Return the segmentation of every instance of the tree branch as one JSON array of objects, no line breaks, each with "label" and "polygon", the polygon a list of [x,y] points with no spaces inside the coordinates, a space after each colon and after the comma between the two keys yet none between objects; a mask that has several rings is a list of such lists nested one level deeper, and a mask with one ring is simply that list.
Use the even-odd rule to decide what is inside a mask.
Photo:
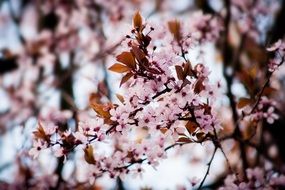
[{"label": "tree branch", "polygon": [[207,165],[208,165],[206,173],[203,178],[198,188],[198,190],[200,190],[202,187],[206,179],[209,174],[210,168],[214,158],[217,150],[219,148],[215,146],[215,148],[211,158]]}]

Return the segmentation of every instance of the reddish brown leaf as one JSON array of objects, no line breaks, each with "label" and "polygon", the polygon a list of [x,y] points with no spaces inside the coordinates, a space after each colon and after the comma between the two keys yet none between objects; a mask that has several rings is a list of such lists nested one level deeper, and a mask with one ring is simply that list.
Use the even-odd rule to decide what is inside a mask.
[{"label": "reddish brown leaf", "polygon": [[204,110],[204,114],[209,114],[210,116],[211,112],[212,107],[208,104],[204,103],[203,102],[202,107]]},{"label": "reddish brown leaf", "polygon": [[269,96],[277,92],[277,89],[270,87],[265,87],[264,91],[263,91],[262,95]]},{"label": "reddish brown leaf", "polygon": [[133,17],[133,24],[134,28],[139,28],[139,30],[142,26],[142,18],[138,10]]},{"label": "reddish brown leaf", "polygon": [[122,84],[123,84],[129,80],[134,74],[129,72],[130,73],[128,73],[123,77],[121,81],[120,86],[121,88]]},{"label": "reddish brown leaf", "polygon": [[196,82],[195,84],[194,91],[197,95],[199,93],[206,88],[205,87],[203,84],[204,78],[199,78]]},{"label": "reddish brown leaf", "polygon": [[45,132],[41,123],[39,121],[38,125],[37,130],[33,132],[34,135],[36,139],[39,139],[47,141],[47,142],[50,141],[49,136],[45,134]]},{"label": "reddish brown leaf", "polygon": [[143,63],[147,61],[147,60],[144,53],[141,49],[136,46],[132,46],[132,50],[131,51],[134,55],[136,59],[137,59],[139,63]]},{"label": "reddish brown leaf", "polygon": [[185,126],[187,130],[190,134],[194,133],[195,131],[198,127],[198,126],[195,122],[191,121],[188,121]]},{"label": "reddish brown leaf", "polygon": [[99,93],[105,95],[103,96],[108,96],[109,91],[107,86],[106,85],[105,81],[102,81],[98,83],[98,91]]},{"label": "reddish brown leaf", "polygon": [[179,80],[184,80],[183,70],[181,66],[177,65],[175,67],[177,76]]},{"label": "reddish brown leaf", "polygon": [[135,60],[131,52],[122,52],[121,54],[116,57],[116,59],[117,61],[122,63],[126,65],[130,68],[135,69],[136,64],[135,61]]},{"label": "reddish brown leaf", "polygon": [[252,100],[248,98],[240,98],[237,104],[237,107],[240,109],[244,107],[253,103],[253,100]]},{"label": "reddish brown leaf", "polygon": [[179,137],[180,138],[176,141],[178,142],[185,143],[189,143],[193,142],[191,139],[185,136],[183,136]]},{"label": "reddish brown leaf", "polygon": [[187,78],[185,79],[184,80],[181,87],[185,87],[188,83],[189,86],[191,83]]},{"label": "reddish brown leaf", "polygon": [[162,128],[160,128],[160,131],[164,134],[169,130],[165,127]]},{"label": "reddish brown leaf", "polygon": [[93,152],[93,147],[91,145],[87,145],[85,149],[84,150],[84,157],[87,163],[92,164],[96,164],[96,163]]},{"label": "reddish brown leaf", "polygon": [[108,69],[114,72],[121,73],[122,73],[126,72],[130,70],[130,68],[124,65],[117,63],[113,65]]},{"label": "reddish brown leaf", "polygon": [[90,94],[89,98],[89,102],[90,104],[94,102],[99,102],[102,96],[98,93],[93,92],[93,93]]},{"label": "reddish brown leaf", "polygon": [[168,22],[168,26],[170,31],[173,35],[176,40],[179,41],[180,41],[181,37],[180,30],[181,29],[180,24],[177,20],[173,20],[175,21],[170,21]]},{"label": "reddish brown leaf", "polygon": [[249,121],[246,125],[245,130],[243,134],[244,134],[244,139],[249,139],[255,135],[256,133],[257,126],[257,122],[253,120],[254,121]]},{"label": "reddish brown leaf", "polygon": [[189,75],[190,76],[194,76],[194,72],[193,74],[191,63],[188,61],[189,62],[185,63],[184,68],[184,73],[182,73],[186,76]]},{"label": "reddish brown leaf", "polygon": [[116,94],[116,96],[122,104],[123,102],[124,104],[124,97],[121,95],[120,94]]},{"label": "reddish brown leaf", "polygon": [[196,76],[196,74],[194,70],[192,68],[191,63],[189,63],[189,67],[187,75],[189,75],[191,77]]},{"label": "reddish brown leaf", "polygon": [[106,109],[106,106],[102,104],[99,104],[94,102],[90,104],[92,105],[91,106],[100,117],[106,118],[110,118],[111,114],[110,116],[109,109]]}]

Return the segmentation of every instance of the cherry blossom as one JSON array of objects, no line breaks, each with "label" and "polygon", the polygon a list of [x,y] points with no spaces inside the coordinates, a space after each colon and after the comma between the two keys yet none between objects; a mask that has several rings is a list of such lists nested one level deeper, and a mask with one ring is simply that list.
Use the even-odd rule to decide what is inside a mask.
[{"label": "cherry blossom", "polygon": [[39,155],[41,151],[41,150],[46,149],[48,145],[47,143],[40,140],[35,141],[37,140],[35,140],[33,143],[33,147],[34,148],[30,149],[29,153],[32,157],[33,155],[33,158],[37,158]]},{"label": "cherry blossom", "polygon": [[[234,189],[272,189],[283,188],[285,183],[282,144],[278,132],[283,129],[277,126],[283,122],[284,111],[281,99],[277,102],[277,96],[284,95],[281,75],[276,76],[276,71],[282,67],[285,59],[285,44],[282,39],[272,44],[271,39],[282,38],[273,31],[283,14],[277,13],[282,2],[263,0],[224,0],[220,5],[214,6],[208,1],[194,1],[180,10],[173,8],[179,4],[168,0],[161,1],[91,0],[77,0],[73,2],[48,0],[39,4],[32,1],[22,2],[15,8],[12,1],[3,2],[4,8],[0,15],[0,28],[5,30],[5,23],[9,23],[18,30],[14,35],[20,45],[16,49],[9,44],[0,50],[0,93],[3,92],[7,106],[0,113],[0,135],[19,129],[23,135],[22,144],[11,165],[16,166],[16,177],[7,183],[7,189],[27,188],[32,189],[97,189],[101,178],[115,179],[120,186],[128,176],[143,178],[147,171],[145,165],[158,171],[164,159],[181,154],[193,164],[205,162],[206,170],[203,176],[197,176],[186,181],[187,185],[175,187],[187,190],[189,185],[198,189],[207,188]],[[224,179],[224,186],[218,187],[208,179],[217,160],[227,166],[219,169],[225,174],[214,179],[220,183]],[[206,152],[203,159],[195,159],[194,145],[199,147],[199,152]],[[46,166],[44,160],[51,164]],[[0,189],[3,182],[0,178]]]},{"label": "cherry blossom", "polygon": [[274,189],[277,187],[275,186],[284,187],[284,184],[285,186],[283,179],[284,179],[284,175],[276,173],[274,174],[270,171],[266,171],[260,168],[252,168],[246,170],[246,172],[248,180],[247,182],[242,182],[237,179],[235,175],[228,176],[225,180],[225,186],[220,188],[221,190],[236,189]]}]

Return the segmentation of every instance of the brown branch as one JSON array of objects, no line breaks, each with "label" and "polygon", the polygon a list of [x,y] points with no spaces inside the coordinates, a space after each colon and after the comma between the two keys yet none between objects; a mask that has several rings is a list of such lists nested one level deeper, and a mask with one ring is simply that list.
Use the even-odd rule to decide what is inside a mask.
[{"label": "brown branch", "polygon": [[265,89],[269,84],[272,73],[268,76],[268,77],[260,92],[259,92],[257,100],[252,109],[250,112],[251,115],[253,112],[254,112],[258,105],[261,99],[263,93]]},{"label": "brown branch", "polygon": [[219,148],[215,146],[215,148],[211,158],[207,165],[208,165],[206,173],[203,178],[198,188],[198,190],[200,190],[202,187],[206,179],[209,174],[210,168],[214,158],[217,150]]},{"label": "brown branch", "polygon": [[[234,135],[240,138],[242,137],[242,135],[239,126],[239,119],[238,114],[236,108],[236,104],[234,98],[234,96],[231,89],[233,83],[234,75],[234,70],[230,75],[227,70],[229,68],[234,69],[233,65],[231,65],[232,61],[231,48],[228,41],[231,17],[231,4],[230,0],[224,0],[225,4],[226,11],[226,15],[224,20],[225,30],[223,45],[223,55],[224,61],[223,74],[225,78],[227,86],[227,95],[229,99],[230,103],[230,107],[232,111],[233,116],[233,120],[235,124],[235,128]],[[239,144],[240,149],[241,153],[242,162],[243,170],[242,170],[245,177],[246,177],[245,172],[245,171],[248,166],[248,164],[246,154],[246,150],[244,145],[242,141],[240,141]],[[242,42],[241,45],[243,44]]]},{"label": "brown branch", "polygon": [[171,89],[166,86],[167,87],[163,90],[159,92],[152,97],[152,99],[154,99],[158,97],[163,94],[171,91]]}]

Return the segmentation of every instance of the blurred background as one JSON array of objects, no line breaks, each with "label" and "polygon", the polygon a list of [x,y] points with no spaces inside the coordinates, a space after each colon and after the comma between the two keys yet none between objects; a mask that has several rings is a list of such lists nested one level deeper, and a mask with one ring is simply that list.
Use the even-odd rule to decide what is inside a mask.
[{"label": "blurred background", "polygon": [[[32,144],[32,134],[39,119],[54,122],[64,129],[75,129],[77,121],[96,115],[90,108],[88,103],[94,99],[102,102],[117,101],[115,94],[121,91],[118,84],[122,75],[111,73],[107,68],[114,63],[116,54],[123,49],[121,42],[125,40],[125,35],[130,33],[132,26],[132,17],[135,11],[139,10],[144,17],[146,21],[160,27],[160,22],[166,22],[175,18],[187,23],[193,22],[193,14],[198,11],[220,17],[224,16],[225,6],[224,0],[0,0],[0,187],[9,184],[20,184],[32,180],[42,183],[49,183],[49,179],[55,174],[59,174],[64,180],[75,179],[83,182],[86,178],[85,168],[89,167],[82,162],[82,152],[74,151],[73,155],[64,163],[47,151],[41,154],[38,160],[34,160],[28,155],[28,151]],[[247,96],[249,92],[244,80],[250,81],[254,84],[251,88],[255,88],[264,82],[264,75],[260,74],[264,69],[265,56],[264,48],[283,37],[285,32],[284,22],[285,18],[285,2],[281,0],[268,1],[264,0],[256,0],[256,4],[249,9],[247,2],[254,2],[243,0],[232,0],[232,17],[229,40],[231,53],[242,51],[239,57],[240,68],[230,68],[239,72],[243,70],[251,70],[255,69],[255,73],[251,72],[235,77],[231,88],[236,99]],[[124,179],[111,180],[106,176],[98,181],[98,189],[112,189],[116,188],[137,189],[143,188],[166,189],[191,188],[191,182],[196,181],[192,177],[202,178],[205,173],[210,154],[213,148],[211,143],[191,145],[175,149],[168,152],[169,158],[165,160],[155,169],[149,166],[145,166],[143,176],[134,178],[130,176]],[[285,158],[284,139],[284,103],[285,67],[281,66],[278,72],[274,74],[271,84],[276,90],[271,96],[279,103],[280,119],[265,132],[273,142],[264,145],[264,150],[271,147],[279,153],[274,157],[278,163],[284,163]],[[211,70],[210,80],[221,81],[225,93],[227,89],[226,82],[223,76],[223,58],[221,52],[221,40],[214,43],[207,43],[195,48],[189,49],[189,57],[192,62],[204,62]],[[218,152],[206,184],[211,185],[221,184],[226,174],[227,168],[222,153]],[[230,103],[226,95],[222,95],[217,104],[223,117],[223,126],[226,132],[231,130],[233,126],[231,119]],[[235,142],[227,141],[225,148],[233,165],[238,163],[240,158],[238,154],[234,154]]]}]

